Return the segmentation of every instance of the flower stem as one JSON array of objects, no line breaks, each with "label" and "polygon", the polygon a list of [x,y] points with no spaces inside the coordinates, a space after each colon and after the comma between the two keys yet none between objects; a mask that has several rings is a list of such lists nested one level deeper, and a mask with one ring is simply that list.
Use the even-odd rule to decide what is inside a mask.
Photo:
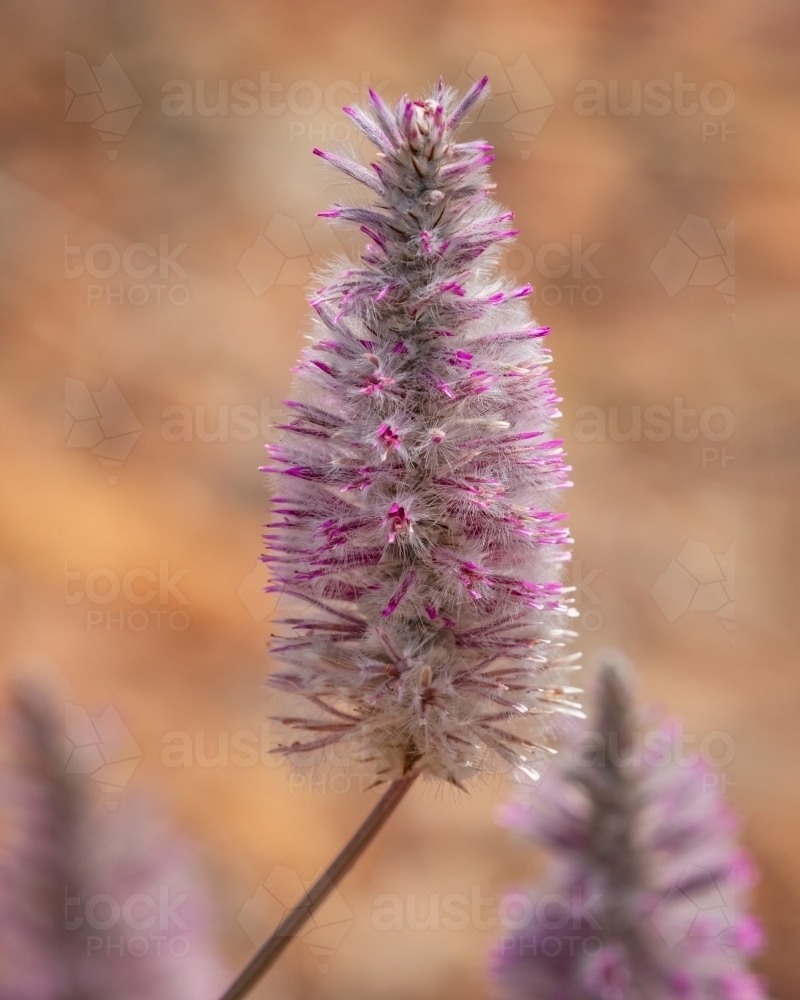
[{"label": "flower stem", "polygon": [[293,909],[289,911],[272,934],[221,998],[221,1000],[241,1000],[255,985],[261,977],[266,972],[329,894],[349,871],[397,807],[418,775],[417,771],[411,771],[392,782],[382,797],[335,859]]}]

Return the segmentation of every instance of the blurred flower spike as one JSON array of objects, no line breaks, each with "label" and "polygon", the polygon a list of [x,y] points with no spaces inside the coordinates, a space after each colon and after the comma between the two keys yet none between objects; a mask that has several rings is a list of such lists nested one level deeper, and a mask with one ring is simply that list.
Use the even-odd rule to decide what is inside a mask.
[{"label": "blurred flower spike", "polygon": [[761,950],[761,928],[744,909],[754,879],[753,868],[735,841],[737,823],[723,802],[715,775],[699,759],[688,767],[670,741],[670,727],[659,729],[657,753],[634,752],[637,723],[627,665],[609,660],[600,669],[596,687],[592,733],[579,731],[539,783],[533,796],[503,809],[501,821],[553,851],[557,860],[548,879],[533,892],[520,892],[513,897],[521,914],[517,932],[497,943],[494,970],[507,1000],[764,1000],[767,995],[761,979],[746,970],[746,960]]},{"label": "blurred flower spike", "polygon": [[196,873],[191,850],[167,827],[147,801],[129,798],[114,812],[93,808],[91,783],[84,774],[69,773],[64,764],[64,731],[46,694],[31,683],[17,683],[3,720],[3,766],[0,772],[0,999],[18,1000],[214,1000],[226,974],[212,941],[212,907]]}]

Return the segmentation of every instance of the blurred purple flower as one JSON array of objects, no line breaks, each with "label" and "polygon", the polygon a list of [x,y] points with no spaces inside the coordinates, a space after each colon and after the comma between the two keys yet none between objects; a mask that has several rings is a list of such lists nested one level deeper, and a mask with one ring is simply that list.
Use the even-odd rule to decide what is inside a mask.
[{"label": "blurred purple flower", "polygon": [[401,99],[393,110],[371,91],[372,109],[344,108],[378,153],[369,167],[328,152],[314,152],[373,193],[372,203],[336,207],[320,215],[356,225],[367,238],[358,266],[345,258],[329,266],[311,302],[316,315],[298,365],[290,414],[265,470],[280,478],[266,540],[273,592],[298,609],[280,620],[291,632],[273,642],[272,653],[287,666],[270,677],[273,686],[306,699],[310,714],[281,716],[285,725],[304,734],[283,752],[306,753],[344,740],[374,764],[378,777],[390,779],[414,768],[457,784],[497,766],[533,768],[549,751],[542,743],[554,713],[579,713],[574,688],[564,687],[570,604],[560,580],[570,538],[555,507],[568,480],[561,440],[552,438],[552,423],[560,415],[542,338],[550,331],[533,321],[526,299],[530,286],[516,287],[496,272],[502,245],[515,237],[510,213],[491,199],[491,146],[482,141],[457,142],[457,130],[471,107],[485,96],[485,77],[462,98],[441,80],[428,100]]},{"label": "blurred purple flower", "polygon": [[503,808],[500,821],[553,850],[558,860],[546,881],[535,892],[514,894],[516,914],[523,900],[521,917],[496,947],[493,966],[504,995],[513,1000],[762,1000],[767,995],[762,980],[745,970],[746,959],[762,949],[761,927],[744,910],[755,872],[735,840],[737,824],[717,788],[718,776],[699,759],[682,755],[682,729],[676,722],[643,732],[637,726],[630,683],[621,664],[610,662],[600,668],[595,700],[594,729],[590,733],[575,728],[569,746],[550,767],[531,798]]},{"label": "blurred purple flower", "polygon": [[225,971],[215,954],[210,931],[211,907],[195,875],[190,852],[145,803],[121,803],[115,812],[92,810],[85,778],[65,773],[63,728],[57,724],[49,702],[38,689],[26,684],[15,688],[7,715],[0,801],[0,1000],[212,1000],[224,983]]}]

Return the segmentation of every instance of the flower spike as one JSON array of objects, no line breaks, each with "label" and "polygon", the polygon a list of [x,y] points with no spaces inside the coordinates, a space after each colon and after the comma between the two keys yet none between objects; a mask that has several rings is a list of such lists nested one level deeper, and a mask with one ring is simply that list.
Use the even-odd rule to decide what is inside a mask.
[{"label": "flower spike", "polygon": [[531,286],[517,287],[498,270],[502,248],[519,232],[508,227],[512,214],[491,199],[489,144],[459,140],[458,131],[470,109],[488,93],[486,77],[461,96],[440,81],[425,100],[403,97],[393,110],[373,91],[368,108],[348,107],[346,113],[378,150],[378,161],[369,167],[320,150],[313,151],[376,195],[371,205],[337,205],[320,216],[357,227],[368,242],[357,264],[328,266],[312,296],[313,330],[296,369],[295,398],[265,470],[282,480],[266,544],[272,589],[294,610],[272,650],[284,667],[270,678],[274,687],[307,700],[307,714],[291,709],[280,718],[290,732],[282,752],[296,756],[335,742],[349,743],[374,764],[379,779],[399,779],[410,767],[459,786],[493,769],[534,768],[546,754],[546,735],[557,713],[580,711],[573,700],[560,697],[572,607],[560,577],[571,539],[555,509],[568,482],[562,451],[551,430],[559,414],[541,338],[548,331],[533,320],[526,299]]}]

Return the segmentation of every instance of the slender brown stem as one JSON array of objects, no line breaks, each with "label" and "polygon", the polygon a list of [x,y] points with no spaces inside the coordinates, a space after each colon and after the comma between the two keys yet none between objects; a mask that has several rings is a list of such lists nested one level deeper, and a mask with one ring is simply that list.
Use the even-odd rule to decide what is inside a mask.
[{"label": "slender brown stem", "polygon": [[417,777],[419,772],[410,772],[393,782],[350,840],[326,870],[309,890],[305,896],[284,918],[270,937],[260,949],[231,986],[222,996],[220,1000],[242,1000],[283,951],[315,911],[352,867],[394,811]]}]

